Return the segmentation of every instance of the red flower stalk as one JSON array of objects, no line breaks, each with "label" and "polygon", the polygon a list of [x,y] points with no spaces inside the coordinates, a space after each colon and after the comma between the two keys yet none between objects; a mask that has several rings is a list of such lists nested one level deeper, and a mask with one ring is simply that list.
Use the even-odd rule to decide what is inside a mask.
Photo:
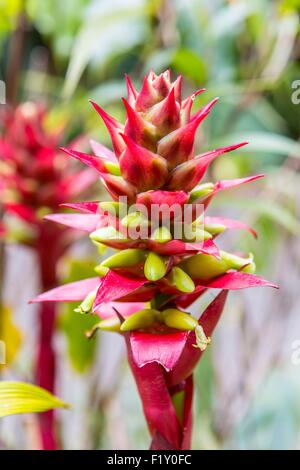
[{"label": "red flower stalk", "polygon": [[[89,232],[92,241],[117,249],[116,253],[96,267],[97,277],[62,286],[42,294],[32,301],[82,301],[76,310],[82,313],[96,313],[101,320],[91,334],[98,328],[117,332],[123,335],[126,341],[129,362],[140,394],[152,439],[151,449],[189,449],[192,425],[193,370],[210,341],[210,337],[221,315],[228,291],[257,286],[275,286],[269,282],[254,274],[255,266],[252,256],[243,257],[219,250],[215,243],[216,236],[228,229],[245,229],[256,235],[246,224],[230,219],[206,216],[207,207],[216,194],[229,188],[255,180],[263,175],[214,183],[201,183],[209,164],[220,155],[242,147],[246,142],[195,155],[194,140],[198,126],[209,113],[217,100],[211,102],[192,115],[191,110],[194,99],[201,90],[185,100],[181,99],[181,77],[172,83],[168,71],[157,76],[151,71],[145,78],[141,89],[138,93],[127,76],[128,99],[124,100],[127,116],[125,125],[119,123],[96,104],[92,104],[105,123],[112,139],[114,153],[94,141],[93,148],[95,155],[84,154],[74,150],[64,149],[67,153],[96,170],[111,196],[113,201],[64,204],[82,214],[53,214],[45,218]],[[185,310],[208,289],[222,290],[197,320]],[[135,204],[134,210],[127,211],[129,204]],[[152,212],[158,205],[159,210],[154,217]]]},{"label": "red flower stalk", "polygon": [[[46,130],[45,123],[47,116],[46,108],[33,103],[25,103],[20,105],[15,109],[8,109],[1,115],[0,128],[1,132],[0,141],[0,187],[6,217],[13,214],[23,221],[28,228],[29,236],[24,235],[21,241],[35,249],[38,256],[42,288],[47,289],[51,288],[57,284],[56,271],[57,261],[71,242],[72,236],[69,230],[44,221],[41,215],[58,209],[60,204],[68,198],[72,199],[83,193],[96,180],[92,170],[77,171],[57,150],[61,136],[61,130],[52,132]],[[36,364],[36,384],[54,393],[55,379],[55,356],[52,343],[55,326],[55,306],[51,304],[41,304],[39,319],[39,340]],[[40,426],[42,446],[46,449],[53,449],[57,447],[53,410],[40,415]]]}]

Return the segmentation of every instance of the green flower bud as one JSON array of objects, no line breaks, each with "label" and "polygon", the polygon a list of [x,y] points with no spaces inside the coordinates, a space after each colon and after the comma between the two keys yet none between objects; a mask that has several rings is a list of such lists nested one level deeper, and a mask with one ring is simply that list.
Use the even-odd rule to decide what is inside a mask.
[{"label": "green flower bud", "polygon": [[144,271],[145,277],[150,281],[156,281],[164,277],[166,273],[167,269],[164,259],[155,253],[154,252],[150,252],[147,257],[146,262],[145,260]]},{"label": "green flower bud", "polygon": [[228,266],[226,262],[222,259],[218,259],[215,257],[210,255],[199,253],[201,254],[194,255],[188,258],[181,263],[180,262],[180,267],[185,271],[193,278],[204,280],[208,280],[224,273],[228,270]]},{"label": "green flower bud", "polygon": [[164,226],[160,227],[159,226],[156,230],[155,229],[151,235],[151,239],[159,243],[165,243],[171,240],[172,240],[172,235],[168,228]]},{"label": "green flower bud", "polygon": [[251,253],[248,258],[243,258],[233,254],[224,251],[220,251],[221,256],[222,260],[226,263],[227,263],[228,269],[241,269],[243,266],[247,265],[253,261],[253,256]]},{"label": "green flower bud", "polygon": [[121,221],[122,225],[125,227],[131,227],[148,226],[149,222],[141,213],[137,211],[138,212],[132,212],[126,215]]},{"label": "green flower bud", "polygon": [[155,310],[151,309],[143,309],[128,317],[122,324],[120,329],[122,330],[120,331],[130,331],[138,329],[140,329],[148,327],[154,323],[157,313]]},{"label": "green flower bud", "polygon": [[256,269],[256,265],[254,261],[252,261],[252,262],[246,265],[241,271],[246,273],[253,274],[255,273]]},{"label": "green flower bud", "polygon": [[200,254],[194,255],[190,257],[183,261],[180,265],[191,277],[203,280],[208,280],[215,277],[225,273],[230,269],[240,269],[247,264],[252,263],[252,257],[246,258],[242,258],[224,251],[220,251],[221,259],[219,259],[213,256],[205,254]]},{"label": "green flower bud", "polygon": [[86,332],[86,337],[90,338],[95,334],[98,329],[105,331],[118,332],[120,332],[120,328],[121,324],[119,318],[117,317],[112,317],[101,321],[93,326],[90,330]]},{"label": "green flower bud", "polygon": [[191,192],[189,201],[190,203],[200,199],[202,199],[209,196],[213,191],[214,187],[214,184],[212,183],[205,183],[199,185]]},{"label": "green flower bud", "polygon": [[198,324],[197,320],[189,314],[174,308],[170,308],[162,311],[162,316],[165,324],[170,327],[182,330],[194,330]]},{"label": "green flower bud", "polygon": [[204,229],[210,233],[210,234],[215,235],[220,234],[224,232],[226,228],[224,225],[220,224],[205,224]]},{"label": "green flower bud", "polygon": [[94,269],[94,270],[100,277],[104,277],[108,272],[109,270],[108,268],[103,266],[101,264],[97,266]]},{"label": "green flower bud", "polygon": [[111,161],[105,161],[104,164],[105,167],[108,173],[109,173],[116,176],[121,176],[120,166],[116,163]]},{"label": "green flower bud", "polygon": [[117,268],[134,266],[141,262],[145,260],[146,252],[141,249],[124,249],[126,250],[120,251],[108,258],[103,261],[100,266],[112,269]]},{"label": "green flower bud", "polygon": [[195,289],[195,285],[193,280],[184,270],[177,266],[171,270],[171,271],[167,278],[171,284],[175,287],[180,291],[186,293],[190,293],[194,291]]},{"label": "green flower bud", "polygon": [[120,213],[125,215],[127,212],[127,205],[123,203],[114,201],[102,201],[104,202],[100,202],[99,205],[103,211],[105,211],[113,215],[119,216],[121,214]]},{"label": "green flower bud", "polygon": [[212,238],[212,235],[208,232],[202,229],[203,228],[196,228],[198,227],[194,228],[193,229],[191,233],[192,237],[190,240],[187,241],[199,242],[207,240]]},{"label": "green flower bud", "polygon": [[78,307],[74,309],[74,312],[84,314],[90,313],[92,309],[95,298],[97,293],[97,289],[94,289],[96,290],[90,292],[85,298],[82,302]]},{"label": "green flower bud", "polygon": [[90,238],[95,242],[105,243],[106,242],[112,241],[125,242],[129,241],[122,233],[117,231],[113,226],[109,226],[107,227],[103,227],[99,229],[96,230],[90,234]]},{"label": "green flower bud", "polygon": [[101,243],[97,242],[96,248],[99,255],[102,256],[104,255],[107,250],[107,246]]}]

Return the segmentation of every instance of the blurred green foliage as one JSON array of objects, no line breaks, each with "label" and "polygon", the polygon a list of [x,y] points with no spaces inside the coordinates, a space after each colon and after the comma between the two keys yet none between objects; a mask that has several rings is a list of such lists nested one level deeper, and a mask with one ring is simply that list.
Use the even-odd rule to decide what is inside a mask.
[{"label": "blurred green foliage", "polygon": [[[78,305],[78,301],[74,303],[67,303],[63,305],[60,320],[60,324],[63,330],[67,340],[69,357],[73,368],[79,373],[83,373],[87,371],[93,362],[96,350],[96,336],[88,339],[85,333],[91,329],[99,320],[97,315],[86,314],[86,315],[75,313],[74,310]],[[94,268],[95,264],[93,260],[89,261],[88,260],[70,259],[68,263],[69,274],[64,281],[67,283],[72,282],[95,276]]]}]

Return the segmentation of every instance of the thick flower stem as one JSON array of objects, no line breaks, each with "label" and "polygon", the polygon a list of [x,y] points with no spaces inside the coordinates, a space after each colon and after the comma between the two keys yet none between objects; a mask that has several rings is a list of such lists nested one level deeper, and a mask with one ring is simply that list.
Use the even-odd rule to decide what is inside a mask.
[{"label": "thick flower stem", "polygon": [[[54,393],[55,383],[55,374],[56,364],[55,355],[53,347],[53,337],[55,321],[55,310],[56,308],[54,304],[46,303],[41,304],[39,315],[40,328],[39,331],[37,358],[36,365],[36,384],[53,393]],[[57,442],[55,430],[55,422],[54,411],[50,410],[39,415],[39,424],[41,444],[42,449],[47,450],[55,450],[57,447]]]},{"label": "thick flower stem", "polygon": [[[56,311],[56,306],[52,303],[43,303],[40,308],[39,315],[39,326],[38,345],[36,363],[36,383],[50,392],[54,394],[55,390],[56,362],[55,353],[53,345],[53,338],[55,329]],[[49,229],[48,223],[40,229],[39,240],[37,246],[37,251],[40,269],[41,281],[43,289],[51,289],[57,284],[56,273],[56,267],[59,256],[59,240],[58,233],[54,233],[53,228]],[[40,436],[42,449],[47,450],[53,450],[57,449],[58,445],[55,426],[55,416],[53,410],[39,414],[39,420]]]}]

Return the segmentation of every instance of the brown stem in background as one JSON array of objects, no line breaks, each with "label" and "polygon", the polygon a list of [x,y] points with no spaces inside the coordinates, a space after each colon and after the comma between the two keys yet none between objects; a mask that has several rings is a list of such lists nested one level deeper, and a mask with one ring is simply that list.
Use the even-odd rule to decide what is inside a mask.
[{"label": "brown stem in background", "polygon": [[19,82],[21,73],[23,54],[24,50],[26,33],[27,23],[26,15],[23,11],[19,16],[17,20],[17,24],[15,29],[12,34],[9,46],[9,50],[7,67],[6,78],[6,99],[9,104],[14,104],[16,103],[19,86]]}]

